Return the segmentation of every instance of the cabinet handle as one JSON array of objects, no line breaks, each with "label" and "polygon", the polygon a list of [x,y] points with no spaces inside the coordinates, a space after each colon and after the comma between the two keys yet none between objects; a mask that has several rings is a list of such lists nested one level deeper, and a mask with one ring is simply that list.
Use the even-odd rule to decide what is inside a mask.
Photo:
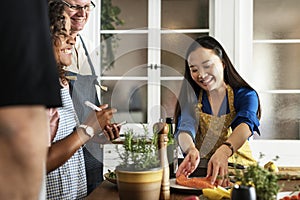
[{"label": "cabinet handle", "polygon": [[147,68],[154,69],[155,70],[159,68],[161,68],[161,66],[159,66],[156,64],[152,65],[154,64],[149,64],[151,65],[147,66]]},{"label": "cabinet handle", "polygon": [[161,66],[159,66],[156,64],[155,63],[154,68],[155,70],[159,68],[161,68]]},{"label": "cabinet handle", "polygon": [[152,69],[153,69],[153,64],[151,64],[146,67]]}]

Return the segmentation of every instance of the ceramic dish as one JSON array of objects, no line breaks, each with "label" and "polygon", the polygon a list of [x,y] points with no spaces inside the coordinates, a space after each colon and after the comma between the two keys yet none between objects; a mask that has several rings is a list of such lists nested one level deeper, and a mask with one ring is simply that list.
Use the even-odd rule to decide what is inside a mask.
[{"label": "ceramic dish", "polygon": [[183,186],[176,184],[176,178],[172,178],[171,180],[170,178],[170,189],[176,192],[188,193],[193,194],[199,195],[202,194],[202,189],[193,188],[189,187]]},{"label": "ceramic dish", "polygon": [[113,178],[109,177],[109,173],[105,173],[104,175],[105,179],[114,184],[117,184],[117,182],[116,178]]},{"label": "ceramic dish", "polygon": [[[173,191],[177,192],[188,193],[197,195],[201,195],[203,193],[201,188],[195,188],[183,186],[176,184],[176,178],[172,178],[171,180],[170,178],[170,189]],[[228,189],[232,187],[233,185],[234,183],[231,182],[231,187],[225,187],[225,189]]]}]

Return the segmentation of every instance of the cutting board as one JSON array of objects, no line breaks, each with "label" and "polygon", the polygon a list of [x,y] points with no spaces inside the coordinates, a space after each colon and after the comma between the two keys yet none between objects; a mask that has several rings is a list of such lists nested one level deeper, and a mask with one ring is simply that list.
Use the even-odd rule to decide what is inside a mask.
[{"label": "cutting board", "polygon": [[300,179],[300,167],[278,167],[279,171],[278,174],[280,178],[278,178],[283,180],[286,179]]},{"label": "cutting board", "polygon": [[[279,180],[289,180],[287,179],[296,180],[300,180],[300,167],[278,167],[279,171],[277,174],[279,175]],[[235,170],[231,168],[229,168],[228,171],[229,171],[229,175],[234,176],[235,174]]]}]

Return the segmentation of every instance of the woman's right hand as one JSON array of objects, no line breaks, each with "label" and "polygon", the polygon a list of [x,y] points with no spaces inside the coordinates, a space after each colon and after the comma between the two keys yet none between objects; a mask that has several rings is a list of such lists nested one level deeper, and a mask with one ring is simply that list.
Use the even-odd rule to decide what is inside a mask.
[{"label": "woman's right hand", "polygon": [[103,110],[96,112],[97,118],[98,121],[102,131],[106,128],[107,125],[111,125],[111,120],[113,116],[113,114],[117,112],[117,110],[113,108],[108,108],[108,105],[106,104],[102,105],[99,107]]},{"label": "woman's right hand", "polygon": [[120,137],[119,132],[120,132],[120,128],[122,127],[117,126],[117,123],[113,123],[115,124],[106,125],[104,130],[103,131],[105,135],[108,138],[106,139],[113,140]]},{"label": "woman's right hand", "polygon": [[92,111],[88,117],[85,123],[85,124],[90,126],[94,128],[95,133],[99,133],[106,129],[104,128],[111,125],[111,120],[113,116],[114,113],[118,111],[117,110],[113,108],[108,108],[108,105],[106,104],[99,106],[101,109],[101,111]]},{"label": "woman's right hand", "polygon": [[191,147],[188,151],[188,152],[183,161],[179,166],[177,171],[176,173],[176,177],[180,176],[178,175],[184,174],[185,176],[189,176],[190,174],[194,172],[195,168],[196,169],[200,162],[200,156],[199,152],[196,147]]}]

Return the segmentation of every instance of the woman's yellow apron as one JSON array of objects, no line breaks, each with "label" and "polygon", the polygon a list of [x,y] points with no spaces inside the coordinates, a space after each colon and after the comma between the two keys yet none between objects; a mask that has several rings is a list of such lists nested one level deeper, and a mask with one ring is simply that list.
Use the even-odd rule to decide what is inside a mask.
[{"label": "woman's yellow apron", "polygon": [[[216,116],[205,113],[202,112],[202,89],[199,95],[199,99],[196,111],[197,116],[199,116],[200,131],[196,135],[196,146],[200,153],[200,158],[209,160],[214,153],[227,139],[231,135],[232,131],[230,126],[236,114],[234,107],[234,96],[233,89],[227,84],[228,104],[229,102],[230,111],[229,113],[221,116]],[[227,161],[240,164],[247,166],[256,163],[256,160],[252,157],[252,153],[248,141],[246,141],[241,148],[236,151]]]}]

